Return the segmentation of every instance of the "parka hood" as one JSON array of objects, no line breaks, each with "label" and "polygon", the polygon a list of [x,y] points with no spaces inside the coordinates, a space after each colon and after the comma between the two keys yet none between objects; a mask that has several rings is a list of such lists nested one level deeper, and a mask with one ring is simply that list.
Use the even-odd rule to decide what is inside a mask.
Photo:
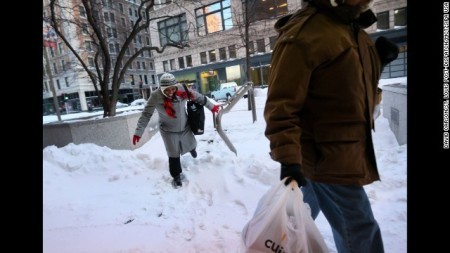
[{"label": "parka hood", "polygon": [[302,12],[305,8],[316,8],[318,12],[325,13],[335,18],[340,22],[347,24],[356,23],[359,27],[363,29],[367,28],[377,21],[375,14],[369,9],[365,10],[358,6],[341,5],[335,6],[337,7],[332,6],[329,0],[310,0],[306,5],[306,6],[295,13],[287,15],[281,18],[275,23],[274,27],[277,32],[280,32],[283,27],[285,27],[289,20],[293,19]]}]

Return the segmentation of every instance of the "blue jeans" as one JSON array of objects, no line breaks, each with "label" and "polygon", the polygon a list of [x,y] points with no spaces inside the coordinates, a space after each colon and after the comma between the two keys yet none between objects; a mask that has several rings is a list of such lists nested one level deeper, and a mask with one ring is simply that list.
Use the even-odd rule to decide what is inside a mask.
[{"label": "blue jeans", "polygon": [[315,220],[321,210],[331,226],[336,248],[339,253],[383,253],[384,249],[380,229],[373,215],[369,200],[363,187],[359,186],[328,184],[313,182],[307,179],[307,184],[302,189],[304,197],[304,201],[310,205],[313,219]]}]

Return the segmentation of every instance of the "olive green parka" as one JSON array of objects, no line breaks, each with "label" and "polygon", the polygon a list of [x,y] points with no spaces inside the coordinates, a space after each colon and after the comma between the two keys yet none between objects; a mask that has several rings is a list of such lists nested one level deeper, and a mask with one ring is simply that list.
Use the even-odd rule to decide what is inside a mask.
[{"label": "olive green parka", "polygon": [[376,17],[369,21],[356,18],[355,11],[343,7],[319,6],[310,4],[294,14],[279,20],[276,25],[279,35],[272,56],[267,102],[265,106],[264,115],[267,125],[265,133],[270,142],[271,158],[283,164],[300,164],[303,174],[311,180],[318,182],[351,185],[365,185],[379,179],[372,140],[371,131],[374,127],[373,113],[377,100],[377,87],[381,72],[381,63],[373,41],[363,29],[375,21]]}]

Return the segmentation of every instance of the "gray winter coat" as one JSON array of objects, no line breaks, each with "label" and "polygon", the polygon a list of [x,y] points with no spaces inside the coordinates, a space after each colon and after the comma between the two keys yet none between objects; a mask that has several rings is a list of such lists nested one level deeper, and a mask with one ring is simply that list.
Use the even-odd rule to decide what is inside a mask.
[{"label": "gray winter coat", "polygon": [[[194,136],[188,125],[187,121],[186,104],[187,100],[185,91],[182,85],[177,85],[178,90],[176,97],[172,101],[172,105],[175,112],[176,118],[172,118],[168,116],[164,107],[164,98],[165,98],[160,89],[155,90],[151,95],[138,121],[135,135],[142,136],[143,133],[155,110],[158,112],[159,120],[158,120],[160,132],[164,142],[167,153],[169,157],[178,157],[190,151],[196,147],[196,141]],[[204,106],[210,110],[214,107],[214,104],[209,101],[204,95],[193,90],[189,89],[192,100],[198,103],[206,102]]]}]

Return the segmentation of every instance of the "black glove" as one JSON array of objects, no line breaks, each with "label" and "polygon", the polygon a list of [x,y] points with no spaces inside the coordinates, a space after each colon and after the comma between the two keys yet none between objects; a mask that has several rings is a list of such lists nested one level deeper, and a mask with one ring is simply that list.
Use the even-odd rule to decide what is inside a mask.
[{"label": "black glove", "polygon": [[394,60],[398,57],[399,49],[397,45],[386,38],[382,36],[380,36],[380,37],[376,39],[375,45],[379,56],[381,61],[382,68],[380,69],[384,69],[385,66]]},{"label": "black glove", "polygon": [[286,177],[288,177],[289,178],[285,181],[285,185],[288,185],[291,181],[292,179],[296,181],[297,182],[299,187],[304,186],[305,186],[307,182],[306,181],[300,169],[301,166],[298,164],[287,165],[281,164],[281,167],[280,180],[282,180]]}]

